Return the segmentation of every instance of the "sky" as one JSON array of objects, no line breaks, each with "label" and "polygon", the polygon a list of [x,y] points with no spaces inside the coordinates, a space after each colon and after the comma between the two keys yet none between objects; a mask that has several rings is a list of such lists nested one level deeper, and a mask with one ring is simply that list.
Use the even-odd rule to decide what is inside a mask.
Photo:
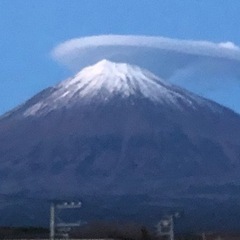
[{"label": "sky", "polygon": [[[240,0],[234,0],[127,0],[51,0],[47,1],[39,0],[0,0],[0,115],[22,103],[41,90],[71,76],[73,72],[54,61],[51,55],[52,50],[61,43],[70,39],[90,36],[111,34],[124,35],[135,35],[158,36],[176,39],[191,40],[202,40],[216,43],[223,42],[231,42],[240,47],[240,36],[239,32],[240,20],[239,16],[240,8]],[[213,96],[218,94],[218,98],[227,98],[229,106],[233,106],[234,110],[240,112],[240,106],[238,106],[238,91],[227,92],[221,89],[221,92],[212,92]],[[237,89],[240,83],[240,79],[234,79],[233,88]]]}]

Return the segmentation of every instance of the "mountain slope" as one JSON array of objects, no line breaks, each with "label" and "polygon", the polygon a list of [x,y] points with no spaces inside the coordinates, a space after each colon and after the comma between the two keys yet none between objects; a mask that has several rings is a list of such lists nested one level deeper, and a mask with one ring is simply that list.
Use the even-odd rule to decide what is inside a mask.
[{"label": "mountain slope", "polygon": [[239,182],[238,173],[240,166],[239,158],[240,154],[240,116],[228,109],[170,84],[145,70],[127,64],[115,63],[104,60],[95,65],[84,69],[74,77],[62,82],[56,86],[46,89],[16,109],[3,116],[0,121],[0,176],[1,180],[0,187],[1,192],[8,193],[23,193],[36,196],[70,196],[83,194],[97,197],[116,195],[132,195],[145,194],[155,200],[164,195],[168,199],[188,195],[188,190],[207,183],[212,186],[219,184],[225,184],[232,181]]}]

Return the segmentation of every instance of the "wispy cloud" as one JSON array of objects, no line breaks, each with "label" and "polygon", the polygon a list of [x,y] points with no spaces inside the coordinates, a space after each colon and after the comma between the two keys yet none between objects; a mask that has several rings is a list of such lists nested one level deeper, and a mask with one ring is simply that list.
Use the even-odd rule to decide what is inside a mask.
[{"label": "wispy cloud", "polygon": [[227,94],[235,93],[240,91],[240,48],[231,42],[225,42],[215,43],[207,41],[200,41],[182,40],[160,37],[138,36],[106,35],[97,36],[78,38],[69,40],[60,44],[54,48],[51,54],[54,59],[75,71],[79,71],[82,68],[88,65],[93,64],[103,59],[107,59],[119,62],[126,62],[138,65],[147,69],[158,75],[165,80],[170,81],[197,93],[226,105],[232,107],[231,99],[225,99]]}]

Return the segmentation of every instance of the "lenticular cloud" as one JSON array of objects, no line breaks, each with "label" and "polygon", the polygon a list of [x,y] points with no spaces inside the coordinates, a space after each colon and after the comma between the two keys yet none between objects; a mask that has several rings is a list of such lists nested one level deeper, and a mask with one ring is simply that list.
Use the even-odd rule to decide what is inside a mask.
[{"label": "lenticular cloud", "polygon": [[[106,59],[125,62],[130,61],[131,63],[149,65],[145,59],[143,58],[152,59],[152,62],[158,60],[173,60],[175,63],[178,57],[179,65],[174,67],[182,68],[181,67],[182,58],[186,60],[184,62],[188,62],[187,60],[196,60],[196,58],[201,58],[201,60],[211,59],[233,61],[240,61],[240,48],[231,42],[219,43],[215,43],[204,41],[194,41],[178,40],[160,37],[134,36],[108,35],[104,35],[102,36],[95,36],[72,39],[60,44],[53,50],[52,55],[56,60],[72,68],[77,68],[77,70],[82,67],[98,62],[99,60]],[[161,67],[162,62],[160,61],[159,67]],[[176,59],[168,59],[171,57]]]},{"label": "lenticular cloud", "polygon": [[134,36],[107,35],[95,36],[72,39],[58,45],[52,52],[53,58],[59,62],[77,72],[84,67],[95,63],[103,59],[119,62],[123,62],[138,65],[151,71],[160,77],[166,80],[179,85],[200,95],[211,99],[240,112],[234,104],[240,101],[239,90],[240,92],[240,48],[231,42],[216,43],[205,41],[193,41],[179,40],[160,37]]}]

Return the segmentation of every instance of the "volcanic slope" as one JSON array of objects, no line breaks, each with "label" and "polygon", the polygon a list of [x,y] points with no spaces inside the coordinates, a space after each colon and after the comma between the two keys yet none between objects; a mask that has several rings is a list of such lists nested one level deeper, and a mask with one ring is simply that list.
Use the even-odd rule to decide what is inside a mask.
[{"label": "volcanic slope", "polygon": [[[78,194],[139,194],[158,195],[158,190],[162,188],[166,180],[181,183],[182,189],[187,189],[191,186],[207,179],[212,184],[229,181],[236,176],[240,166],[239,158],[240,154],[240,116],[232,111],[213,102],[166,82],[148,71],[125,63],[114,63],[107,60],[102,60],[94,65],[84,68],[72,78],[66,80],[53,87],[47,88],[17,108],[4,115],[0,118],[0,179],[0,191],[6,193],[24,192],[31,194],[60,195],[64,196]],[[173,193],[177,189],[172,187],[169,191]]]}]

